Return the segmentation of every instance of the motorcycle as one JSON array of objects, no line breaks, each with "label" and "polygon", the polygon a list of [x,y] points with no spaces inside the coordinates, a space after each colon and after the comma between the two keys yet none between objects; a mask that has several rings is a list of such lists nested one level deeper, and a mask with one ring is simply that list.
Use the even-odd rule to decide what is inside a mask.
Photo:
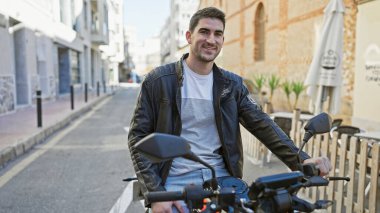
[{"label": "motorcycle", "polygon": [[[298,191],[302,188],[320,186],[328,186],[330,180],[342,180],[349,181],[348,177],[331,177],[323,178],[318,175],[318,168],[312,164],[298,164],[299,171],[290,172],[266,176],[257,178],[250,186],[241,179],[234,177],[222,177],[216,178],[214,169],[192,152],[190,146],[186,140],[178,136],[158,133],[152,133],[137,143],[135,147],[139,152],[143,154],[153,162],[163,162],[178,157],[183,157],[202,164],[212,171],[212,178],[201,185],[188,184],[182,191],[170,191],[150,192],[144,195],[149,202],[156,202],[180,200],[184,200],[191,212],[243,212],[247,213],[260,212],[292,212],[296,211],[307,212],[311,212],[317,209],[326,209],[334,203],[330,200],[321,200],[311,203],[297,196]],[[329,132],[331,128],[331,119],[329,115],[325,113],[321,113],[308,121],[304,128],[305,132],[302,145],[299,150],[300,153],[305,144],[316,134],[320,134]]]}]

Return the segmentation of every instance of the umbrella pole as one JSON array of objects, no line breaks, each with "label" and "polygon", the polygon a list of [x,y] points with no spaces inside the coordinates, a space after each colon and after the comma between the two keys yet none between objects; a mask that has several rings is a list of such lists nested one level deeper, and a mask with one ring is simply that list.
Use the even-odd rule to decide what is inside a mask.
[{"label": "umbrella pole", "polygon": [[330,111],[331,109],[332,92],[332,90],[333,88],[329,86],[322,86],[321,103],[320,101],[319,110],[318,114],[319,113],[324,112],[324,105],[327,101],[327,105],[328,109],[326,109],[326,111]]},{"label": "umbrella pole", "polygon": [[324,111],[324,103],[326,102],[328,94],[328,88],[325,86],[320,86],[319,90],[320,100],[319,98],[319,102],[320,103],[316,104],[315,109],[315,114],[318,114]]}]

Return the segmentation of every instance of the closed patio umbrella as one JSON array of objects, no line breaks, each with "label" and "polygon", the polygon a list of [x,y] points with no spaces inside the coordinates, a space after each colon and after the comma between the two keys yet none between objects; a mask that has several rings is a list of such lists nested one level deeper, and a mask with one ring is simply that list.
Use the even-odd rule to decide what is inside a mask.
[{"label": "closed patio umbrella", "polygon": [[329,96],[328,109],[330,113],[335,114],[339,111],[340,103],[340,94],[342,81],[341,78],[342,59],[343,51],[343,31],[344,5],[342,0],[330,0],[330,1],[324,10],[324,20],[321,33],[318,40],[317,47],[304,83],[307,87],[307,94],[311,99],[310,109],[309,110],[317,114],[323,111],[323,105]]}]

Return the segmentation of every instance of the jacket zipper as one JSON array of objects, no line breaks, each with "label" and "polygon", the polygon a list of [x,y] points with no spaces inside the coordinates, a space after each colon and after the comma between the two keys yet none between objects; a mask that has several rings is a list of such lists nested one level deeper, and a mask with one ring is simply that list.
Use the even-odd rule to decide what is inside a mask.
[{"label": "jacket zipper", "polygon": [[[233,176],[235,176],[234,171],[230,165],[229,154],[226,147],[223,134],[222,128],[221,109],[221,104],[220,106],[221,99],[221,95],[216,92],[218,96],[217,97],[217,101],[215,113],[216,115],[216,123],[218,131],[221,144],[222,145],[223,153],[225,156],[226,166],[228,170],[231,174]],[[222,87],[224,87],[224,84],[222,84]]]},{"label": "jacket zipper", "polygon": [[[181,100],[179,97],[181,87],[182,83],[180,80],[176,93],[176,101],[175,99],[177,114],[176,120],[174,126],[174,135],[180,136],[182,126],[181,125],[180,112],[181,114],[180,107]],[[167,162],[167,170],[164,175],[163,173],[162,175],[162,179],[163,185],[165,185],[167,177],[168,177],[170,171],[171,165],[172,167],[173,160],[169,160],[171,161]]]}]

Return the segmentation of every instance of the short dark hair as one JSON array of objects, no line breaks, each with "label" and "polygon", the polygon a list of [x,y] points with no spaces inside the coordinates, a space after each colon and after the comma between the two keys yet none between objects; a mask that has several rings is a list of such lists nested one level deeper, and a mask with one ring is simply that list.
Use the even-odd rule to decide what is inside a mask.
[{"label": "short dark hair", "polygon": [[207,7],[197,11],[191,18],[190,20],[189,27],[190,32],[193,32],[195,28],[198,24],[199,20],[203,18],[215,18],[220,20],[223,24],[223,31],[225,27],[225,13],[222,11],[214,7]]}]

